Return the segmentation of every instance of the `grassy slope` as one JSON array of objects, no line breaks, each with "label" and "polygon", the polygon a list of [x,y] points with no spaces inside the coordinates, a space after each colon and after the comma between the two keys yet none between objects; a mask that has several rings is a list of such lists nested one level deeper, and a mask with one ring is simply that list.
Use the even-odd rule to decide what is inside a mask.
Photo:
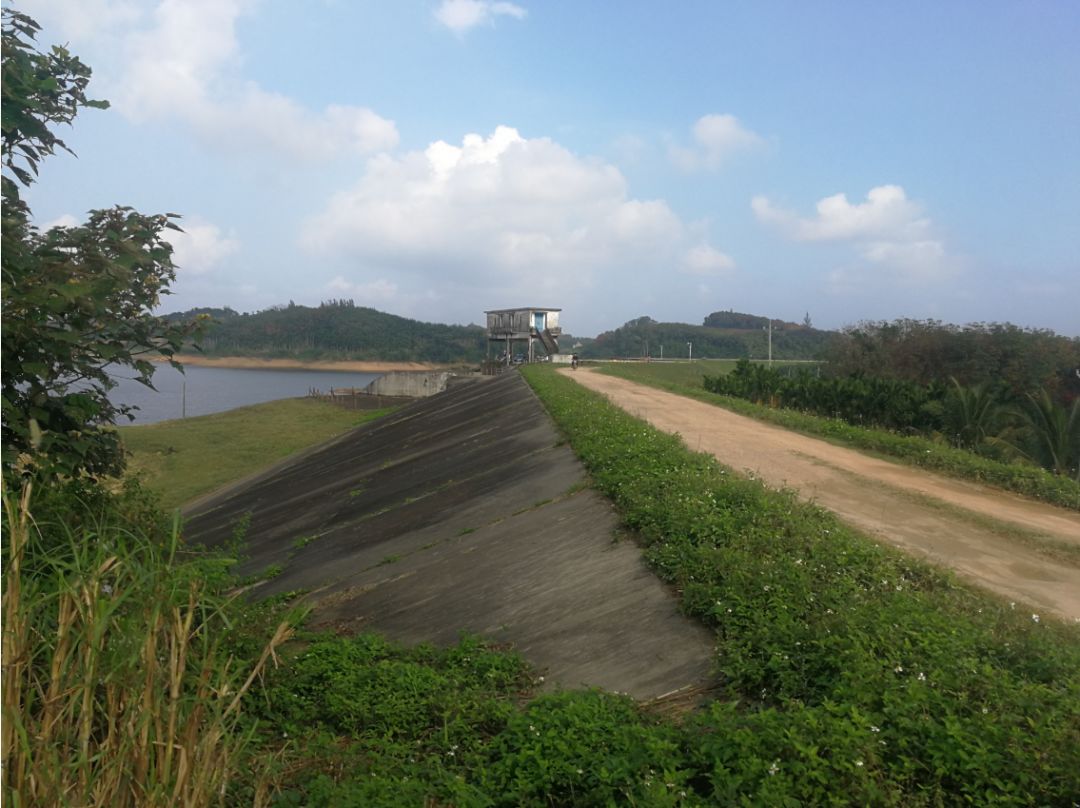
[{"label": "grassy slope", "polygon": [[730,700],[714,702],[687,724],[688,759],[704,770],[691,779],[713,804],[735,804],[748,796],[754,804],[820,804],[831,796],[859,804],[1049,804],[1080,791],[1080,728],[1075,721],[1080,698],[1080,643],[1075,627],[1056,625],[957,582],[951,574],[874,542],[844,526],[826,512],[733,474],[710,457],[690,452],[678,437],[661,433],[548,368],[528,368],[525,375],[590,472],[596,488],[612,498],[626,525],[640,534],[651,566],[680,593],[684,610],[717,630],[717,667]]},{"label": "grassy slope", "polygon": [[122,441],[130,452],[129,473],[140,475],[147,487],[161,494],[164,507],[175,508],[198,496],[266,467],[295,452],[333,437],[355,426],[383,415],[388,411],[348,411],[328,403],[304,399],[284,399],[206,416],[121,428]]},{"label": "grassy slope", "polygon": [[651,364],[612,364],[604,366],[602,372],[683,395],[804,434],[825,439],[837,444],[890,457],[895,460],[946,475],[992,485],[1073,510],[1080,510],[1080,485],[1065,477],[1057,476],[1034,466],[999,462],[922,436],[902,436],[883,430],[850,425],[842,421],[783,408],[773,408],[730,396],[720,395],[704,390],[702,376],[729,372],[736,364],[732,361],[720,360],[674,366]]}]

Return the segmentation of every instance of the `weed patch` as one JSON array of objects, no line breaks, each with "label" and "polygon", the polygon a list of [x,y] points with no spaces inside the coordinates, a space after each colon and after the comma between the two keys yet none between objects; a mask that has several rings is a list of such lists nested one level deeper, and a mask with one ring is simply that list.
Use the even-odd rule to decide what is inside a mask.
[{"label": "weed patch", "polygon": [[957,583],[952,575],[859,536],[826,512],[734,474],[710,457],[688,451],[678,438],[659,432],[548,368],[525,369],[524,373],[589,470],[596,487],[613,499],[625,523],[644,539],[649,564],[681,592],[684,609],[715,629],[718,638],[717,663],[730,703],[713,707],[687,725],[686,752],[695,763],[695,791],[716,801],[818,802],[840,792],[856,803],[926,803],[997,800],[1005,804],[1065,802],[1080,790],[1080,638],[1077,629],[1014,610],[990,596]]}]

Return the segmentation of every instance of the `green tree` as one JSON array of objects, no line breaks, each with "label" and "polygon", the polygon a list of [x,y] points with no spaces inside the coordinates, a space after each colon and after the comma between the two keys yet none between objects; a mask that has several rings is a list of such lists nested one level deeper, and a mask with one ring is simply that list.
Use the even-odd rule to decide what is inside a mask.
[{"label": "green tree", "polygon": [[950,377],[951,388],[945,402],[945,426],[952,442],[960,448],[973,449],[996,435],[1000,431],[1001,409],[999,402],[988,384],[984,383],[970,387],[963,386],[954,377]]},{"label": "green tree", "polygon": [[175,277],[171,246],[162,236],[166,229],[178,230],[171,215],[144,215],[124,206],[91,212],[85,225],[38,231],[19,189],[35,182],[42,159],[68,147],[53,132],[58,125],[70,125],[81,107],[106,108],[108,104],[85,96],[91,70],[62,46],[39,52],[33,43],[40,28],[29,16],[4,8],[2,36],[2,354],[0,358],[2,389],[2,449],[4,473],[34,471],[46,475],[110,475],[123,470],[123,452],[115,432],[105,428],[132,408],[112,404],[106,395],[115,384],[109,372],[126,371],[150,387],[156,355],[170,360],[194,327],[190,324],[166,322],[150,313]]},{"label": "green tree", "polygon": [[1025,431],[1023,440],[1009,442],[1022,454],[1058,475],[1073,475],[1080,482],[1080,399],[1074,400],[1069,408],[1055,402],[1046,390],[1040,390],[1037,395],[1027,394],[1025,403],[1017,412]]}]

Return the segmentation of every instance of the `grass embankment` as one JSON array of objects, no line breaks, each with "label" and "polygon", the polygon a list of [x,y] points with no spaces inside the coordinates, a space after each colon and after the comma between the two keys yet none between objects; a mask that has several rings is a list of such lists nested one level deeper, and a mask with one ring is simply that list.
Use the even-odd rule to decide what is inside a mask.
[{"label": "grass embankment", "polygon": [[177,553],[175,538],[138,492],[91,497],[46,491],[30,520],[14,503],[8,512],[9,551],[4,568],[4,798],[21,804],[164,805],[453,805],[457,806],[819,804],[1069,804],[1080,788],[1080,639],[1075,629],[1036,619],[955,583],[952,577],[843,529],[830,515],[743,479],[544,367],[524,371],[603,491],[614,500],[626,524],[640,532],[650,564],[681,593],[685,609],[714,628],[724,697],[678,723],[651,715],[626,697],[594,691],[532,696],[536,679],[520,658],[467,638],[451,649],[401,649],[372,636],[303,635],[269,655],[288,634],[270,603],[255,607],[233,596],[228,557]]},{"label": "grass embankment", "polygon": [[827,439],[837,444],[878,453],[908,464],[954,477],[984,483],[1073,510],[1080,510],[1080,483],[1067,477],[1056,475],[1034,465],[1000,462],[951,446],[943,441],[917,436],[900,435],[885,430],[854,426],[839,419],[822,417],[788,409],[776,408],[706,391],[702,384],[703,376],[729,372],[735,365],[731,361],[726,368],[717,363],[706,368],[691,369],[691,365],[679,365],[680,372],[658,365],[609,364],[603,367],[602,372],[683,395],[804,434]]},{"label": "grass embankment", "polygon": [[329,439],[355,426],[385,415],[389,410],[345,410],[326,402],[296,398],[263,403],[211,415],[119,428],[124,445],[131,453],[128,466],[129,476],[139,476],[147,487],[161,496],[162,506],[171,509],[233,481],[254,473],[295,452]]},{"label": "grass embankment", "polygon": [[690,452],[678,438],[660,432],[547,368],[529,368],[524,372],[592,475],[596,487],[613,499],[626,524],[642,536],[650,565],[680,592],[685,610],[717,630],[717,665],[728,695],[688,721],[683,730],[684,755],[680,762],[699,796],[724,803],[746,798],[766,804],[821,803],[837,798],[860,804],[933,804],[948,803],[1065,804],[1080,792],[1080,638],[1077,629],[1040,618],[959,583],[947,573],[862,537],[822,510],[734,474],[707,456]]}]

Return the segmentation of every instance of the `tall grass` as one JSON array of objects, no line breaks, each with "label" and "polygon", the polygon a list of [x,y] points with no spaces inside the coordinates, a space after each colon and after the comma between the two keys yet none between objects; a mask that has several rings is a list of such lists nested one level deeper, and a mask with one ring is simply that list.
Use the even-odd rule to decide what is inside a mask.
[{"label": "tall grass", "polygon": [[31,513],[31,489],[28,484],[17,498],[4,490],[5,533],[2,750],[4,800],[12,806],[203,806],[223,803],[251,736],[240,728],[242,699],[292,632],[287,622],[278,626],[260,654],[233,656],[227,644],[235,629],[223,562],[184,558],[176,526],[161,541],[126,527],[109,513],[85,514],[85,520],[36,522]]}]

